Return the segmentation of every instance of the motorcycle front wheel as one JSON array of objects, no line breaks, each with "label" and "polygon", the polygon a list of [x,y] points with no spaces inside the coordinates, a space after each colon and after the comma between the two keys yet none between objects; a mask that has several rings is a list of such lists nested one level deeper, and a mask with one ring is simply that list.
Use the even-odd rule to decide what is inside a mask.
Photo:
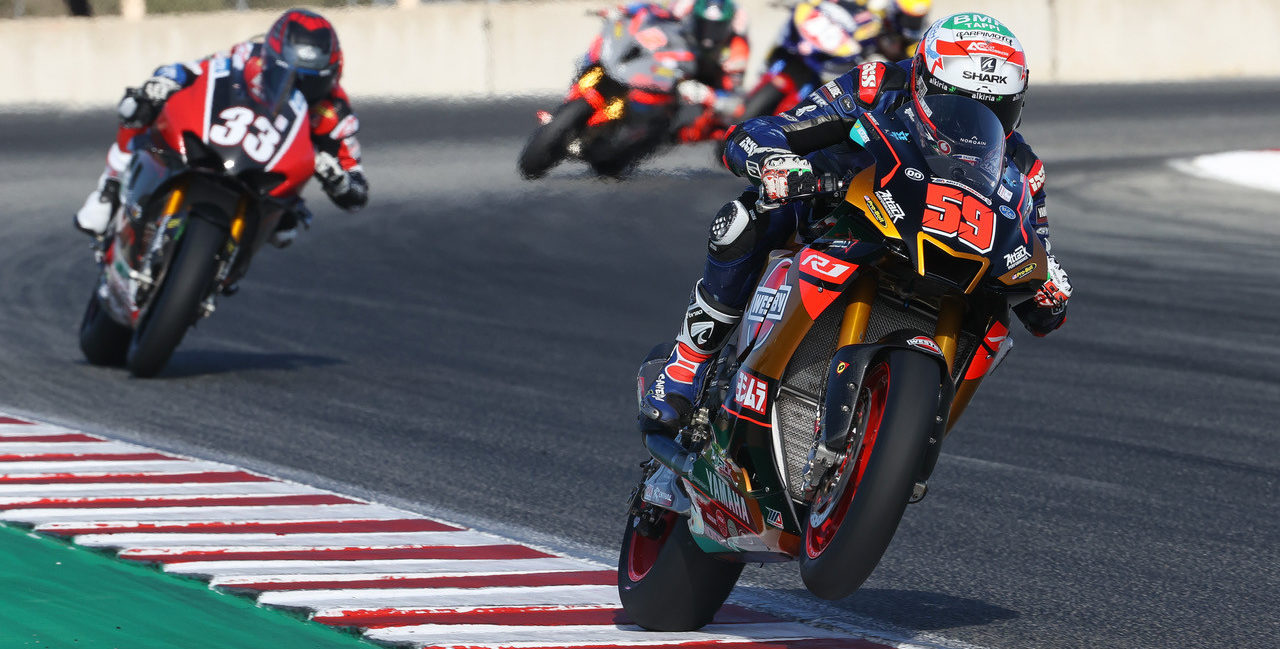
[{"label": "motorcycle front wheel", "polygon": [[139,324],[128,350],[127,367],[131,374],[138,377],[152,377],[162,370],[190,326],[198,319],[200,306],[213,286],[219,262],[217,256],[227,241],[228,233],[225,229],[193,214],[188,216],[181,238],[176,243],[177,251],[159,289]]},{"label": "motorcycle front wheel", "polygon": [[806,586],[817,597],[831,600],[843,598],[857,590],[873,571],[888,547],[904,513],[923,462],[938,403],[941,370],[937,362],[921,353],[894,349],[883,356],[865,372],[855,423],[862,430],[848,436],[849,442],[824,490],[813,498],[800,552],[801,575]]},{"label": "motorcycle front wheel", "polygon": [[530,180],[542,177],[565,156],[567,146],[572,138],[582,127],[591,113],[591,106],[583,99],[578,99],[562,105],[557,109],[550,122],[539,127],[532,135],[521,152],[518,161],[518,167],[523,177]]},{"label": "motorcycle front wheel", "polygon": [[710,623],[729,595],[744,568],[744,564],[719,560],[699,549],[688,527],[688,519],[672,512],[641,503],[637,494],[637,504],[644,508],[628,517],[618,563],[618,584],[620,600],[627,615],[635,624],[652,631],[682,632],[696,630]]}]

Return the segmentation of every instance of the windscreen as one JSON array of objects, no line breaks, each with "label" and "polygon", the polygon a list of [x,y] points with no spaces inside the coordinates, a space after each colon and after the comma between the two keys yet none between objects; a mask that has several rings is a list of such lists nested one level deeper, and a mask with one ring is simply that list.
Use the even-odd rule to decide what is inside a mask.
[{"label": "windscreen", "polygon": [[985,196],[989,196],[997,187],[1004,166],[1005,143],[1003,127],[996,115],[978,101],[958,95],[929,95],[921,98],[919,102],[909,102],[897,111],[897,116],[905,124],[915,143],[924,155],[932,173],[936,177],[963,183]]}]

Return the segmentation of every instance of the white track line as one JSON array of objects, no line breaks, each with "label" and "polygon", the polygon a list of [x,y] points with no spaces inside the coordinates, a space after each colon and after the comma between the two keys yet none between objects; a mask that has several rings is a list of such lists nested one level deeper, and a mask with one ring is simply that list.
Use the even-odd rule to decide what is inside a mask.
[{"label": "white track line", "polygon": [[356,574],[368,572],[439,575],[526,572],[549,572],[600,569],[598,565],[571,558],[547,558],[491,560],[410,559],[341,561],[269,560],[206,561],[166,563],[162,568],[167,572],[190,575],[210,576],[216,578],[279,575],[305,575],[310,576]]},{"label": "white track line", "polygon": [[[845,638],[845,634],[819,630],[807,625],[792,623],[765,623],[757,624],[710,625],[700,631],[689,633],[669,633],[645,631],[638,627],[602,625],[540,626],[467,625],[421,625],[372,629],[365,634],[370,639],[438,646],[493,647],[535,647],[558,646],[568,647],[607,644],[642,644],[705,642],[781,641],[814,638]],[[620,638],[628,636],[628,642],[619,642]]]},{"label": "white track line", "polygon": [[221,533],[201,534],[179,533],[134,533],[82,535],[75,537],[75,543],[97,547],[144,548],[230,549],[234,546],[244,549],[291,546],[304,548],[329,547],[463,546],[500,544],[504,541],[500,538],[472,531],[449,531],[444,532],[337,533],[333,534],[304,533],[290,534],[258,533]]},{"label": "white track line", "polygon": [[488,606],[511,607],[598,604],[619,605],[617,586],[593,586],[499,587],[484,588],[374,589],[336,589],[293,591],[267,591],[259,597],[259,603],[290,608],[331,608],[341,606],[385,607],[400,607],[411,606],[427,608],[441,607]]},{"label": "white track line", "polygon": [[[217,577],[210,579],[210,586],[235,587],[247,584],[295,584],[301,582],[313,582],[321,580],[331,582],[348,582],[450,577],[519,575],[534,572],[556,573],[600,570],[595,566],[584,566],[580,568],[570,569],[560,567],[550,570],[531,570],[526,567],[516,566],[507,566],[492,570],[477,569],[467,573],[452,569],[447,572],[405,571],[351,573],[289,574],[278,574]],[[507,560],[503,563],[541,561],[550,561],[545,559],[534,559],[530,560]]]},{"label": "white track line", "polygon": [[231,506],[197,507],[95,508],[66,509],[40,508],[0,511],[0,520],[33,524],[73,521],[91,522],[98,521],[133,521],[146,520],[155,521],[178,520],[227,521],[257,521],[290,520],[306,518],[347,519],[398,519],[407,517],[405,512],[384,506],[365,504],[338,504],[334,505],[286,505],[266,507],[239,507]]},{"label": "white track line", "polygon": [[121,496],[125,497],[146,496],[172,496],[191,497],[243,495],[299,495],[328,493],[318,489],[290,483],[274,482],[219,482],[215,483],[74,483],[52,484],[23,484],[17,485],[0,483],[0,498],[27,496],[55,498]]},{"label": "white track line", "polygon": [[126,461],[112,460],[54,461],[30,460],[26,461],[0,462],[0,476],[18,476],[22,474],[56,474],[102,473],[117,470],[124,466],[150,472],[188,472],[232,470],[236,467],[218,463],[177,460]]}]

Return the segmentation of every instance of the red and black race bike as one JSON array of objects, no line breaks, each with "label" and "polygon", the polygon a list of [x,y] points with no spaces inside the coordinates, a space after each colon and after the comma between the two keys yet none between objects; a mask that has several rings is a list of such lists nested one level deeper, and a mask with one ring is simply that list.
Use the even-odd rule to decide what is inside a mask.
[{"label": "red and black race bike", "polygon": [[676,89],[678,83],[694,75],[695,56],[679,25],[656,6],[633,15],[607,20],[587,55],[587,64],[577,77],[562,104],[553,113],[539,112],[540,123],[519,155],[518,166],[524,178],[539,178],[569,155],[584,159],[598,175],[620,176],[669,141],[681,108]]},{"label": "red and black race bike", "polygon": [[134,376],[150,377],[162,370],[191,325],[214,312],[216,295],[234,293],[237,281],[244,276],[256,251],[267,241],[315,169],[306,101],[289,83],[276,98],[259,99],[247,88],[242,71],[232,69],[229,59],[217,58],[202,63],[204,69],[194,84],[172,95],[151,127],[133,140],[133,157],[121,181],[121,200],[99,253],[101,271],[80,325],[80,346],[88,362],[98,365],[125,365]]},{"label": "red and black race bike", "polygon": [[[652,458],[632,498],[618,564],[619,596],[630,618],[653,630],[692,630],[708,623],[731,591],[745,563],[798,560],[806,588],[819,597],[835,600],[853,593],[871,573],[888,546],[908,504],[923,498],[943,441],[982,381],[1007,353],[1010,306],[1031,297],[1047,278],[1047,254],[1033,230],[1034,215],[1026,177],[1005,162],[1003,127],[993,113],[974,100],[951,94],[922,98],[923,114],[911,103],[893,113],[865,113],[850,132],[851,143],[868,151],[875,163],[810,198],[816,225],[801,230],[804,243],[769,255],[739,331],[716,360],[689,424],[675,435],[647,431],[644,442]],[[668,359],[669,344],[657,347],[639,369],[638,390],[641,396]]]}]

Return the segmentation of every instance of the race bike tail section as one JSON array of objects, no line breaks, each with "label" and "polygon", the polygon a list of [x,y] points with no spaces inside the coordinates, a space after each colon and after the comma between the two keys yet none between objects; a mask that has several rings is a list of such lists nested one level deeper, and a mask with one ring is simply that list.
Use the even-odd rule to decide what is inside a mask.
[{"label": "race bike tail section", "polygon": [[790,19],[783,27],[777,43],[767,57],[763,74],[744,100],[740,121],[763,115],[772,115],[791,109],[821,85],[867,60],[874,53],[877,40],[883,29],[883,18],[871,10],[850,11],[846,6],[831,0],[806,0],[794,6]]},{"label": "race bike tail section", "polygon": [[553,112],[540,115],[540,125],[529,138],[518,159],[518,169],[526,179],[539,178],[568,156],[581,158],[599,175],[620,177],[666,142],[679,106],[675,91],[677,83],[693,75],[694,54],[677,24],[657,7],[613,20],[606,19],[562,105]]},{"label": "race bike tail section", "polygon": [[191,325],[214,311],[216,293],[230,294],[246,272],[254,253],[267,241],[303,184],[311,177],[314,157],[307,122],[307,105],[300,92],[284,93],[285,100],[271,106],[256,98],[227,59],[212,59],[197,82],[172,96],[151,128],[134,139],[132,160],[122,180],[122,200],[100,255],[101,271],[81,324],[80,345],[89,363],[104,365],[125,365],[135,377],[159,374]]},{"label": "race bike tail section", "polygon": [[[690,425],[678,431],[644,433],[651,460],[628,517],[629,535],[620,557],[619,574],[634,563],[638,547],[653,563],[647,574],[665,574],[668,557],[660,531],[683,519],[693,541],[711,560],[745,562],[799,560],[806,587],[820,597],[834,599],[852,594],[871,573],[889,545],[907,505],[924,497],[943,439],[1006,347],[1010,306],[1031,297],[1046,278],[1047,253],[1031,227],[1034,218],[1026,177],[1004,162],[1003,130],[993,113],[973,100],[956,96],[924,97],[925,116],[910,105],[893,113],[868,113],[851,130],[851,144],[865,149],[876,162],[828,189],[783,209],[811,210],[817,231],[802,230],[802,244],[770,254],[736,337],[718,357]],[[655,626],[674,612],[633,586],[626,610],[644,610]],[[646,362],[637,381],[641,391],[661,367]],[[711,606],[719,592],[702,594],[701,606]]]}]

